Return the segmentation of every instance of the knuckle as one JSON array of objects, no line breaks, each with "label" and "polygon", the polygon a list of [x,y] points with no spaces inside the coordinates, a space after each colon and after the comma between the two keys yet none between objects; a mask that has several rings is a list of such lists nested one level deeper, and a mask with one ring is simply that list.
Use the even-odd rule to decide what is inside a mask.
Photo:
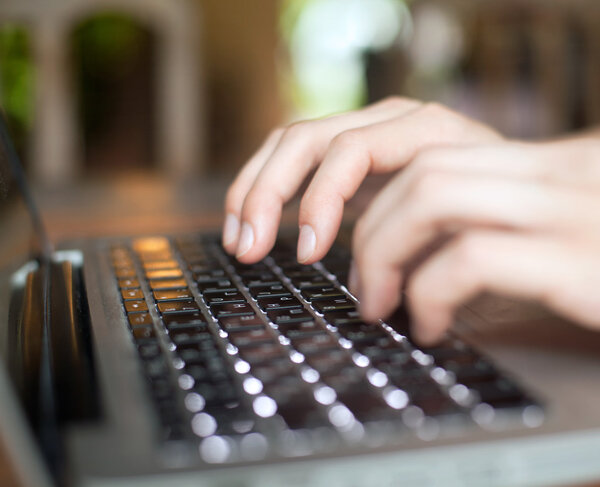
[{"label": "knuckle", "polygon": [[310,130],[312,122],[308,121],[299,121],[293,123],[289,125],[284,129],[283,129],[281,137],[287,140],[294,139],[303,139]]},{"label": "knuckle", "polygon": [[364,137],[362,131],[358,129],[350,129],[352,130],[347,130],[335,136],[331,144],[334,148],[341,150],[351,150],[355,151],[358,150],[362,151],[365,149],[364,144]]},{"label": "knuckle", "polygon": [[395,95],[394,95],[383,98],[380,103],[385,106],[389,107],[393,109],[405,109],[420,106],[422,103],[417,100],[406,97]]}]

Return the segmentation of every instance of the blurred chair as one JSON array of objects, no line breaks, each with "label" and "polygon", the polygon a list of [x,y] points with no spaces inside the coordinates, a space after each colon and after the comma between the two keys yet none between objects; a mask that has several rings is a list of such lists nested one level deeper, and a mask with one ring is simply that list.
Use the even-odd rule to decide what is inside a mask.
[{"label": "blurred chair", "polygon": [[81,22],[94,15],[107,12],[125,14],[136,20],[155,35],[157,42],[157,87],[154,102],[157,110],[156,149],[159,169],[179,179],[202,170],[205,129],[202,118],[201,76],[199,65],[199,50],[197,1],[184,0],[0,0],[0,21],[23,25],[30,30],[36,74],[35,103],[35,125],[32,142],[31,175],[38,183],[48,186],[61,185],[75,180],[80,171],[81,157],[80,136],[76,112],[70,41],[72,32]]}]

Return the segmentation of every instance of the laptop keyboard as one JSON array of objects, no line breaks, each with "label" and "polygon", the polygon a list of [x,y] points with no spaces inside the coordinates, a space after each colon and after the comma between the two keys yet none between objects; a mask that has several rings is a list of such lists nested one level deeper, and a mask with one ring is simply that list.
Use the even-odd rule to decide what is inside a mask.
[{"label": "laptop keyboard", "polygon": [[160,422],[160,435],[164,441],[198,440],[201,458],[207,462],[260,460],[268,455],[294,456],[333,450],[342,443],[380,446],[411,434],[429,441],[465,423],[493,426],[498,418],[515,417],[521,425],[536,426],[541,422],[542,410],[520,387],[471,346],[452,335],[436,347],[418,348],[410,339],[409,318],[402,309],[385,323],[369,324],[360,320],[356,302],[346,289],[349,254],[337,247],[322,261],[313,265],[299,265],[292,242],[280,241],[266,259],[254,265],[242,265],[223,251],[216,238],[176,238],[150,237],[112,245],[110,255],[125,315]]}]

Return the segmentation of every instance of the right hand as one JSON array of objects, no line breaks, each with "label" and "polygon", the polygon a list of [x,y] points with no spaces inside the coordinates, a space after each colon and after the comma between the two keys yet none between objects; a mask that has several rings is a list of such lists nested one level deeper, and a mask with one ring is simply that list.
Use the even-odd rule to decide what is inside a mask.
[{"label": "right hand", "polygon": [[225,205],[226,217],[223,232],[223,246],[243,263],[253,263],[266,256],[275,242],[283,205],[292,198],[312,170],[317,169],[301,201],[299,217],[298,261],[307,264],[315,262],[324,257],[336,237],[342,218],[344,205],[355,193],[368,173],[391,172],[405,167],[423,151],[438,146],[462,146],[493,142],[502,138],[488,127],[439,105],[393,97],[359,110],[316,120],[300,122],[273,131],[262,146],[244,166],[227,192]]}]

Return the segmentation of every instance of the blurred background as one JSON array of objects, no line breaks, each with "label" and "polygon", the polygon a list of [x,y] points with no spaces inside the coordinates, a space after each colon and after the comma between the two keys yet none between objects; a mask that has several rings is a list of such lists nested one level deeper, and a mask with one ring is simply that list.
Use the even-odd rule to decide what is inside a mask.
[{"label": "blurred background", "polygon": [[[474,0],[116,0],[1,0],[0,5],[0,98],[29,176],[51,208],[59,208],[63,222],[72,206],[88,205],[88,212],[99,206],[113,214],[106,217],[106,229],[116,209],[146,209],[149,215],[161,208],[189,207],[188,216],[201,204],[195,184],[211,182],[206,198],[221,203],[224,185],[252,153],[273,126],[356,108],[385,96],[399,95],[439,101],[488,123],[508,136],[538,140],[600,123],[600,3],[596,0],[505,0],[501,2]],[[175,196],[164,184],[182,188]],[[77,233],[72,220],[67,229]]]}]

